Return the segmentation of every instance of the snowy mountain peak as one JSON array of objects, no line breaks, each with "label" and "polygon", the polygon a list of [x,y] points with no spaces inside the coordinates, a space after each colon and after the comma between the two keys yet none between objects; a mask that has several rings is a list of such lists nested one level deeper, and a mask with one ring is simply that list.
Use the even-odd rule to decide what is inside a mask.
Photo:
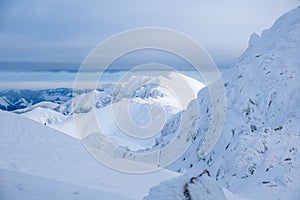
[{"label": "snowy mountain peak", "polygon": [[196,139],[187,152],[175,163],[168,168],[194,175],[207,168],[215,179],[223,186],[234,192],[243,193],[245,197],[252,199],[295,199],[299,196],[300,176],[298,168],[300,168],[300,142],[299,124],[300,114],[299,104],[300,98],[299,78],[300,74],[300,62],[299,58],[300,48],[300,6],[279,18],[271,28],[263,32],[261,36],[252,34],[248,47],[236,64],[222,75],[225,81],[227,101],[226,119],[221,136],[213,150],[205,159],[197,157],[194,152],[202,150],[200,144],[209,124],[211,112],[210,98],[207,90],[201,90],[198,99],[200,110],[205,112],[201,119]]},{"label": "snowy mountain peak", "polygon": [[[249,41],[249,46],[240,58],[240,61],[238,65],[253,62],[253,59],[267,59],[265,58],[274,59],[281,56],[277,54],[286,53],[292,51],[300,44],[299,32],[300,26],[300,6],[285,14],[278,19],[276,21],[272,27],[262,32],[261,36],[255,33],[252,34]],[[293,56],[298,57],[300,53],[299,51],[295,51]],[[299,59],[291,59],[298,63],[299,65]],[[273,51],[276,50],[276,52]]]}]

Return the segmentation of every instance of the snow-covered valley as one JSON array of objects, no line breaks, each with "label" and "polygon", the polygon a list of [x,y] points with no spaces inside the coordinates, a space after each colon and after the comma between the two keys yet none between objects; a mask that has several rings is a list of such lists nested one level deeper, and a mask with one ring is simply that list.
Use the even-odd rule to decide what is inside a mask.
[{"label": "snow-covered valley", "polygon": [[[300,6],[279,18],[271,28],[263,31],[261,35],[252,34],[248,47],[235,64],[231,68],[221,71],[226,91],[226,117],[221,135],[217,143],[207,156],[202,157],[203,143],[211,119],[212,111],[210,95],[204,84],[189,77],[184,77],[193,90],[194,96],[186,98],[185,105],[179,105],[177,97],[158,83],[174,78],[174,71],[166,77],[134,77],[128,82],[114,89],[114,84],[105,84],[94,90],[73,91],[68,88],[37,90],[8,90],[0,92],[0,119],[0,199],[180,199],[225,199],[230,200],[241,199],[282,199],[295,200],[300,197],[300,80],[300,37]],[[182,116],[194,113],[195,107],[190,106],[197,102],[200,115],[197,130],[193,135],[190,147],[172,164],[160,170],[151,173],[137,174],[124,173],[110,168],[93,158],[84,147],[80,141],[85,138],[78,134],[76,122],[95,111],[98,122],[101,123],[106,138],[117,147],[134,152],[145,152],[159,149],[169,144],[183,120]],[[113,114],[111,105],[117,105],[124,99],[128,100],[128,111],[137,125],[144,126],[151,122],[148,112],[157,105],[166,113],[166,123],[156,136],[145,139],[131,137],[118,127]],[[179,82],[175,87],[184,90]]]}]

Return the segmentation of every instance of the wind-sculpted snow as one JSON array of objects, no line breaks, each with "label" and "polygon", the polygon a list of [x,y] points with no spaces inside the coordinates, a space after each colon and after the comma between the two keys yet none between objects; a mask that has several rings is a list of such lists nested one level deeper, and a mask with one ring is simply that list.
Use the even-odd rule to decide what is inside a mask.
[{"label": "wind-sculpted snow", "polygon": [[300,195],[300,152],[300,127],[299,123],[300,117],[300,111],[299,107],[300,97],[299,79],[300,75],[300,62],[299,58],[300,48],[300,6],[279,18],[271,28],[263,32],[261,37],[254,33],[251,37],[248,48],[233,67],[222,74],[225,82],[227,98],[227,114],[222,134],[213,151],[206,158],[202,159],[194,153],[200,149],[201,139],[206,130],[211,110],[208,93],[203,90],[198,95],[199,108],[207,113],[200,123],[197,138],[189,150],[175,163],[168,168],[194,175],[207,168],[215,179],[222,185],[234,192],[243,194],[252,199],[297,199]]}]

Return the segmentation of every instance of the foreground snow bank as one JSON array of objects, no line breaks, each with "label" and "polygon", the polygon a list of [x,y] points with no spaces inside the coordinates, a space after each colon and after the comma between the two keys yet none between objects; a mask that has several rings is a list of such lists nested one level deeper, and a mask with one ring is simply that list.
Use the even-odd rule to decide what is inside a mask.
[{"label": "foreground snow bank", "polygon": [[62,200],[60,199],[70,200],[68,199],[77,200],[99,200],[99,198],[104,199],[120,200],[125,198],[114,194],[104,192],[95,188],[86,187],[86,186],[72,184],[67,182],[58,181],[53,179],[49,179],[44,177],[27,174],[14,171],[0,169],[0,175],[1,179],[0,186],[0,199],[5,200],[39,200],[43,199],[48,200],[57,199]]},{"label": "foreground snow bank", "polygon": [[[74,138],[59,132],[44,125],[18,115],[6,112],[0,111],[0,125],[1,129],[0,134],[0,191],[5,191],[4,195],[13,199],[24,199],[22,195],[29,197],[25,199],[35,199],[44,192],[56,191],[62,194],[65,190],[67,194],[71,191],[80,191],[88,197],[100,194],[111,198],[118,197],[122,199],[141,199],[146,196],[150,188],[158,184],[162,181],[175,177],[177,174],[171,171],[165,170],[161,170],[154,173],[142,174],[129,174],[116,171],[106,167],[102,164],[94,159],[84,148],[80,141]],[[70,199],[62,196],[49,196],[49,199]],[[47,199],[47,195],[44,195],[44,199]],[[13,195],[19,194],[18,198]]]}]

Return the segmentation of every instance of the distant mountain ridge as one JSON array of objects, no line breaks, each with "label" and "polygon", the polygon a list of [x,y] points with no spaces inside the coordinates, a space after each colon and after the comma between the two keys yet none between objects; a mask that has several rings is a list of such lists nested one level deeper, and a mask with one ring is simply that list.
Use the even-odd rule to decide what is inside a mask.
[{"label": "distant mountain ridge", "polygon": [[80,66],[80,63],[70,63],[42,62],[34,62],[18,61],[20,62],[14,61],[0,61],[0,71],[12,71],[16,72],[23,71],[21,72],[28,71],[49,71],[53,72],[64,71],[77,72]]}]

